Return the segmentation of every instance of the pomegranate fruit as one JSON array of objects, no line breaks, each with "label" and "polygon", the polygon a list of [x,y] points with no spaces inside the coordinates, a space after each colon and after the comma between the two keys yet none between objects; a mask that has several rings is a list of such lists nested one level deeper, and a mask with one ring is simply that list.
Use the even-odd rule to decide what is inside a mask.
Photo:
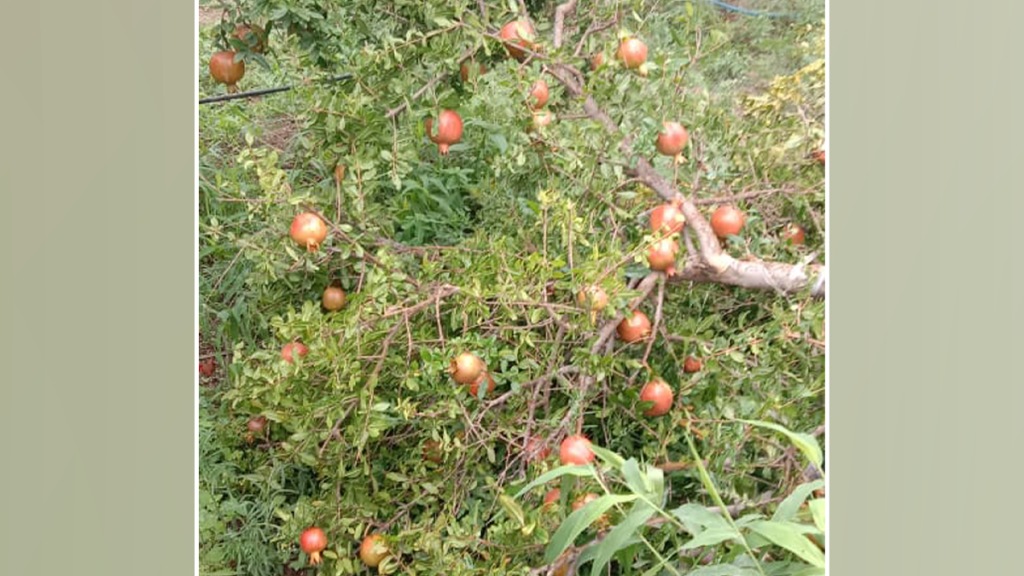
[{"label": "pomegranate fruit", "polygon": [[534,51],[535,46],[533,42],[535,31],[528,21],[522,20],[517,20],[505,24],[501,29],[499,34],[510,56],[520,61],[524,60],[527,54],[524,49]]},{"label": "pomegranate fruit", "polygon": [[595,71],[604,65],[605,57],[603,52],[598,52],[591,57],[590,62],[590,66],[591,70]]},{"label": "pomegranate fruit", "polygon": [[555,488],[548,491],[545,495],[543,501],[543,505],[550,505],[554,504],[558,502],[561,496],[561,491],[559,488]]},{"label": "pomegranate fruit", "polygon": [[300,547],[310,558],[310,565],[317,565],[322,562],[321,553],[327,546],[327,538],[323,530],[318,527],[309,527],[300,535]]},{"label": "pomegranate fruit", "polygon": [[650,335],[652,328],[650,321],[644,313],[638,310],[634,310],[632,314],[623,319],[617,327],[617,334],[620,339],[627,343],[632,343],[637,342],[646,338]]},{"label": "pomegranate fruit", "polygon": [[813,153],[814,158],[820,165],[825,165],[826,161],[826,154],[824,150],[818,150]]},{"label": "pomegranate fruit", "polygon": [[574,501],[572,505],[573,512],[582,508],[599,497],[597,493],[590,492],[581,496]]},{"label": "pomegranate fruit", "polygon": [[486,66],[473,60],[468,60],[463,62],[460,68],[460,76],[463,83],[467,83],[471,80],[474,82],[487,71]]},{"label": "pomegranate fruit", "polygon": [[211,358],[203,360],[199,361],[198,369],[200,375],[208,377],[212,376],[215,371],[216,365],[215,360]]},{"label": "pomegranate fruit", "polygon": [[465,385],[472,384],[479,379],[485,368],[483,360],[475,354],[468,352],[463,352],[450,361],[449,372],[452,377],[457,383]]},{"label": "pomegranate fruit", "polygon": [[642,389],[640,395],[640,402],[652,402],[654,404],[643,412],[644,416],[653,417],[661,416],[669,412],[673,403],[673,392],[670,386],[662,379],[656,378],[647,383]]},{"label": "pomegranate fruit", "polygon": [[433,119],[429,118],[425,121],[425,125],[428,136],[431,141],[438,144],[438,148],[441,155],[448,155],[450,146],[457,143],[461,140],[463,129],[463,123],[461,118],[457,112],[450,110],[442,110],[438,116],[437,127],[436,134],[433,129]]},{"label": "pomegranate fruit", "polygon": [[782,237],[784,241],[786,241],[794,245],[803,245],[805,241],[805,232],[803,228],[796,224],[790,222],[783,231]]},{"label": "pomegranate fruit", "polygon": [[658,135],[656,141],[656,148],[661,155],[670,156],[679,156],[688,142],[688,133],[685,127],[676,122],[663,122],[663,129]]},{"label": "pomegranate fruit", "polygon": [[300,342],[296,341],[297,342],[291,342],[284,345],[281,352],[281,356],[287,363],[294,363],[294,356],[305,357],[308,353],[308,348]]},{"label": "pomegranate fruit", "polygon": [[648,49],[645,43],[637,38],[633,37],[622,40],[620,44],[617,55],[626,68],[633,69],[638,68],[646,62]]},{"label": "pomegranate fruit", "polygon": [[595,455],[591,448],[591,442],[586,436],[580,435],[572,435],[565,438],[560,445],[559,459],[563,465],[581,465],[595,461]]},{"label": "pomegranate fruit", "polygon": [[235,29],[233,36],[237,39],[245,44],[253,52],[261,54],[265,52],[266,45],[265,41],[266,35],[265,30],[261,27],[257,25],[239,24]]},{"label": "pomegranate fruit", "polygon": [[531,88],[528,99],[532,108],[539,109],[546,105],[549,99],[549,90],[548,86],[544,80],[538,79]]},{"label": "pomegranate fruit", "polygon": [[347,296],[344,290],[340,286],[332,285],[326,288],[322,296],[322,304],[325,309],[329,311],[337,311],[343,308],[347,300]]},{"label": "pomegranate fruit", "polygon": [[325,222],[318,215],[311,212],[304,212],[295,216],[291,224],[289,233],[291,238],[298,244],[310,252],[314,252],[318,250],[321,243],[327,238],[328,228]]},{"label": "pomegranate fruit", "polygon": [[609,300],[607,293],[600,286],[591,286],[577,293],[577,301],[581,306],[585,306],[597,313],[607,307]]},{"label": "pomegranate fruit", "polygon": [[267,419],[263,416],[258,416],[250,419],[247,423],[247,428],[250,432],[257,433],[262,432],[265,428],[267,423]]},{"label": "pomegranate fruit", "polygon": [[545,444],[544,439],[534,436],[529,439],[525,448],[526,459],[529,461],[538,461],[543,460],[549,457],[551,453],[551,448]]},{"label": "pomegranate fruit", "polygon": [[696,358],[692,356],[688,356],[684,361],[684,373],[696,373],[702,369],[702,362]]},{"label": "pomegranate fruit", "polygon": [[471,395],[475,397],[477,396],[481,385],[486,378],[488,383],[487,390],[487,395],[493,392],[496,385],[495,381],[491,375],[485,371],[470,385],[469,391]]},{"label": "pomegranate fruit", "polygon": [[711,218],[711,225],[715,234],[720,238],[724,238],[730,236],[738,235],[742,229],[745,223],[745,217],[744,213],[735,207],[730,205],[724,205],[716,209]]},{"label": "pomegranate fruit", "polygon": [[553,122],[555,118],[554,113],[548,110],[540,110],[533,113],[531,128],[536,131],[544,128]]},{"label": "pomegranate fruit", "polygon": [[675,273],[675,264],[677,255],[680,248],[678,243],[674,240],[668,238],[664,238],[656,241],[648,247],[648,262],[651,270],[664,272],[668,276],[673,276]]},{"label": "pomegranate fruit", "polygon": [[244,61],[234,59],[236,55],[234,51],[220,51],[213,54],[209,62],[209,69],[212,77],[219,83],[225,84],[229,92],[235,92],[237,89],[237,83],[243,78],[245,71],[245,65]]},{"label": "pomegranate fruit", "polygon": [[365,537],[360,545],[359,554],[363,563],[370,567],[377,567],[384,558],[388,556],[390,552],[383,540],[381,535],[377,534],[373,534]]},{"label": "pomegranate fruit", "polygon": [[650,219],[650,225],[652,232],[669,235],[681,232],[684,226],[686,221],[678,202],[667,202],[658,206],[651,212]]}]

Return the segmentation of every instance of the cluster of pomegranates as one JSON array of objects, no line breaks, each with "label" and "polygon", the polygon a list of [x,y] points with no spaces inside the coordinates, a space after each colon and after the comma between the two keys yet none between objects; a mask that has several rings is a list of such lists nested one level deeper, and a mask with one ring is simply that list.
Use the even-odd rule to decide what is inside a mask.
[{"label": "cluster of pomegranates", "polygon": [[[300,549],[309,556],[310,566],[316,566],[322,562],[322,552],[326,549],[328,542],[325,532],[320,527],[312,526],[303,531],[299,539]],[[376,568],[391,552],[381,534],[372,533],[366,536],[361,542],[358,553],[361,560],[367,567]]]},{"label": "cluster of pomegranates", "polygon": [[488,395],[494,391],[496,384],[494,379],[488,371],[484,362],[479,356],[471,352],[463,352],[451,360],[448,372],[457,384],[468,386],[469,393],[477,397],[481,386],[486,382]]}]

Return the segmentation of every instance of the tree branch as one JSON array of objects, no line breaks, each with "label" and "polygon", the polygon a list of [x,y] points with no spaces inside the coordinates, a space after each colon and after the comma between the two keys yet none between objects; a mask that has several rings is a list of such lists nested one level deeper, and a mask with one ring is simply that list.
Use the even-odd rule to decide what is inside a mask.
[{"label": "tree branch", "polygon": [[[635,157],[635,167],[627,172],[657,192],[666,201],[681,198],[681,209],[686,219],[686,225],[697,237],[700,246],[696,254],[699,259],[690,261],[674,280],[687,280],[718,283],[754,289],[772,289],[784,294],[791,294],[809,288],[813,297],[824,297],[827,274],[825,266],[771,262],[740,261],[725,252],[710,225],[695,204],[680,193],[677,188],[659,174],[647,160],[636,155],[632,149],[632,136],[624,135],[618,149],[626,156]],[[584,112],[614,135],[620,132],[618,125],[598,105],[593,97],[583,92],[579,71],[566,64],[551,64],[544,69],[563,85],[571,96],[581,99]]]},{"label": "tree branch", "polygon": [[554,33],[553,44],[555,49],[561,48],[563,37],[564,23],[566,15],[573,11],[577,5],[577,0],[569,0],[557,6],[555,10],[554,23]]}]

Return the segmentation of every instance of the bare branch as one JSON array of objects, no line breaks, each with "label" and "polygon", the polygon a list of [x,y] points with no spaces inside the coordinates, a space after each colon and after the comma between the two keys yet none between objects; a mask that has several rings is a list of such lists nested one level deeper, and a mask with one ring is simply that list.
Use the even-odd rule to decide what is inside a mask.
[{"label": "bare branch", "polygon": [[[409,106],[411,101],[417,100],[440,82],[449,76],[449,72],[444,72],[434,77],[426,84],[414,93],[409,100],[398,106],[388,111],[385,115],[386,118],[392,118],[406,110]],[[457,60],[457,64],[459,65],[475,53],[475,48],[469,48],[462,53]]]}]

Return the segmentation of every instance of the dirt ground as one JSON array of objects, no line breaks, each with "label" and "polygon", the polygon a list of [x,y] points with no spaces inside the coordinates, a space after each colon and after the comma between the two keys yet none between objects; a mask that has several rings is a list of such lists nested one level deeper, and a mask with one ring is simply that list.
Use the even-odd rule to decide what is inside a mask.
[{"label": "dirt ground", "polygon": [[200,27],[207,27],[216,24],[221,19],[221,11],[215,8],[211,8],[200,6],[199,9],[198,18]]}]

